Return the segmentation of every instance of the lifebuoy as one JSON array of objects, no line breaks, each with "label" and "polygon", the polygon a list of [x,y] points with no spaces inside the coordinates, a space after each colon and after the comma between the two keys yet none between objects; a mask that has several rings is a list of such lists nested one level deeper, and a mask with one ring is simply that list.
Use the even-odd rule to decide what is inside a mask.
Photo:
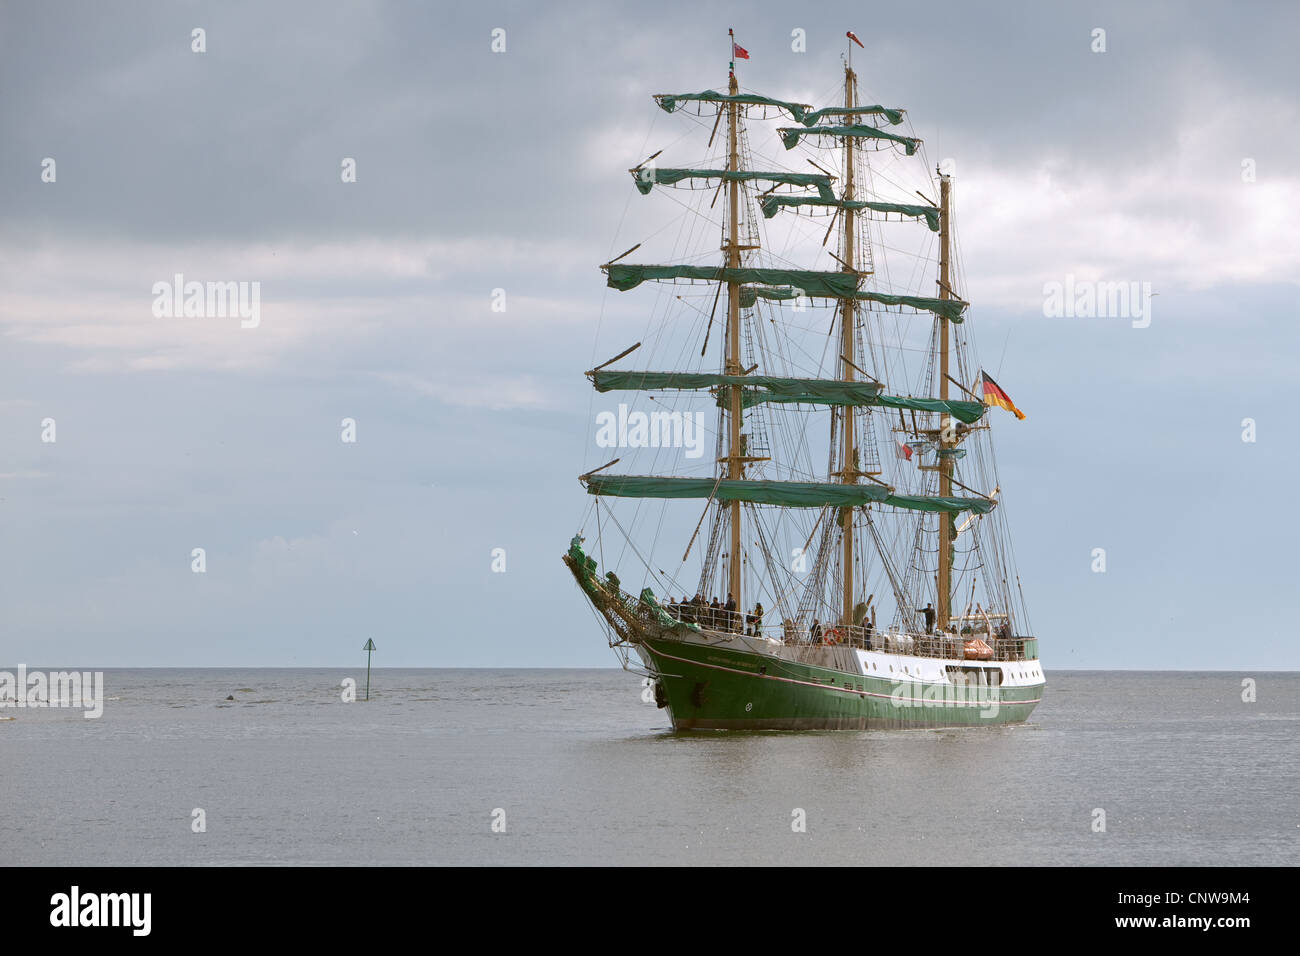
[{"label": "lifebuoy", "polygon": [[833,628],[825,631],[822,638],[824,644],[831,645],[840,643],[842,639],[842,633],[837,629]]}]

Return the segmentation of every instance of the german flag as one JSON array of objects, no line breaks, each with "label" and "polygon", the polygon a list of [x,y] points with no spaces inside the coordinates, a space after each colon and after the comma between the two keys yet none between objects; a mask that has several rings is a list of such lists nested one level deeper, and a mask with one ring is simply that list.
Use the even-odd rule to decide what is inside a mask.
[{"label": "german flag", "polygon": [[1018,409],[1004,390],[985,372],[981,369],[983,400],[984,404],[988,406],[997,406],[1014,413],[1018,420],[1023,420],[1027,417]]}]

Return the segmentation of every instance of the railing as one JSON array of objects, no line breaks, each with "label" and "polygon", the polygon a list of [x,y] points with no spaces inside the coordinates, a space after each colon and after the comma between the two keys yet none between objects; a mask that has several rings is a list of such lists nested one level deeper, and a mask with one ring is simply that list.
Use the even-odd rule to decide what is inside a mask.
[{"label": "railing", "polygon": [[[992,648],[992,661],[1016,661],[1026,659],[1026,643],[1034,639],[1029,637],[991,638],[984,632],[962,635],[949,633],[917,634],[882,632],[870,627],[853,625],[829,625],[823,628],[818,641],[811,640],[808,633],[790,623],[780,626],[760,625],[756,630],[751,627],[753,615],[706,606],[660,605],[670,617],[688,623],[698,624],[702,630],[718,633],[754,636],[775,640],[789,646],[834,644],[861,649],[923,657],[965,660],[965,641],[976,637]],[[643,625],[656,625],[660,620],[655,611],[627,592],[617,589],[617,599],[627,613]],[[602,582],[607,591],[614,591],[609,582]]]},{"label": "railing", "polygon": [[[750,635],[790,646],[835,644],[862,649],[935,658],[965,660],[965,640],[979,638],[992,649],[992,661],[1017,661],[1037,658],[1037,639],[1030,636],[990,637],[987,630],[964,634],[880,632],[869,626],[827,624],[815,642],[808,632],[787,621],[778,626],[766,625],[749,613],[691,604],[662,603],[655,609],[621,588],[615,575],[608,574],[602,579],[584,577],[567,553],[563,558],[615,632],[611,645],[638,641],[636,629],[665,624],[662,614],[714,633]],[[1007,623],[1006,615],[990,613],[987,618]]]},{"label": "railing", "polygon": [[665,610],[673,617],[686,623],[694,623],[707,630],[729,633],[744,633],[753,627],[753,615],[709,606],[685,605],[665,605]]},{"label": "railing", "polygon": [[[992,661],[1026,660],[1025,646],[1030,637],[990,638],[983,632],[975,634],[911,634],[879,631],[865,626],[828,625],[822,628],[820,639],[813,641],[806,630],[789,625],[778,631],[776,627],[762,626],[754,636],[775,639],[786,645],[836,644],[855,648],[933,658],[965,659],[965,640],[978,637],[993,650]],[[685,608],[678,606],[664,608],[675,619],[699,624],[703,629],[720,633],[749,634],[748,622],[742,629],[738,623],[742,617],[741,612],[728,612],[707,607]],[[648,624],[652,619],[649,610],[642,605],[639,616]]]},{"label": "railing", "polygon": [[862,649],[933,658],[965,660],[965,642],[973,638],[981,640],[993,650],[990,660],[999,661],[1024,660],[1026,639],[1022,637],[1002,638],[990,638],[984,634],[908,634],[872,631],[861,627],[836,626],[833,630],[839,632],[837,637],[843,636],[839,642]]}]

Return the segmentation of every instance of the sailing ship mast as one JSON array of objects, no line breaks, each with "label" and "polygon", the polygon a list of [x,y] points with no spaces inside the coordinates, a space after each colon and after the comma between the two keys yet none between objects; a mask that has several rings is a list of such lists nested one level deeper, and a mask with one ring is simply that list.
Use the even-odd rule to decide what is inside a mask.
[{"label": "sailing ship mast", "polygon": [[[954,516],[942,513],[939,517],[939,550],[936,586],[936,624],[940,630],[945,630],[951,618],[951,605]],[[940,299],[951,298],[950,272],[950,177],[940,172]],[[939,438],[939,496],[951,496],[954,460],[952,453],[945,454],[957,445],[956,423],[949,413],[946,419],[941,416]],[[949,323],[945,316],[937,315],[940,324],[939,345],[939,398],[945,402],[949,396]]]},{"label": "sailing ship mast", "polygon": [[[744,479],[744,466],[741,434],[742,418],[742,388],[733,386],[729,390],[727,475],[730,480]],[[741,287],[733,272],[731,281],[727,282],[728,296],[727,346],[725,374],[735,376],[742,375],[740,355],[740,309]],[[738,499],[730,502],[730,546],[728,554],[728,571],[730,598],[735,600],[737,609],[744,606],[741,590],[742,566],[741,552],[742,532],[741,503]],[[729,230],[727,247],[727,268],[734,270],[740,267],[739,214],[739,180],[733,176],[728,185],[728,208]],[[734,174],[740,170],[738,148],[738,103],[733,99],[728,105],[728,171]],[[734,63],[735,50],[734,33],[729,30],[732,53],[729,75],[729,95],[735,97],[739,92]]]},{"label": "sailing ship mast", "polygon": [[[854,587],[854,508],[848,507],[841,510],[841,522],[843,529],[842,578],[843,601],[842,624],[853,625]],[[841,355],[843,380],[853,381],[856,304],[854,298],[845,298],[841,300],[842,323]],[[841,479],[843,483],[852,484],[857,482],[853,406],[846,403],[842,408],[843,421]],[[857,210],[846,205],[843,209],[844,219],[843,271],[855,274],[855,231]],[[855,186],[854,143],[851,137],[844,137],[846,179],[843,200],[850,203],[854,198]],[[851,109],[855,104],[856,77],[849,62],[845,64],[845,107]],[[857,116],[851,113],[844,118],[849,125],[856,124]]]}]

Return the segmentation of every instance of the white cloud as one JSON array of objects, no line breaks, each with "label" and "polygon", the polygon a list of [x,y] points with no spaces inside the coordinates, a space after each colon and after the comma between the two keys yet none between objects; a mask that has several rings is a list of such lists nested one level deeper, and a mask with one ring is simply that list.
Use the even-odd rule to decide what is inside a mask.
[{"label": "white cloud", "polygon": [[407,373],[393,372],[376,373],[379,379],[398,388],[409,389],[447,404],[496,410],[521,409],[537,410],[564,409],[565,404],[557,400],[535,377],[514,375],[504,378],[490,378],[461,370],[436,379]]},{"label": "white cloud", "polygon": [[[304,349],[340,352],[382,335],[393,337],[389,353],[397,366],[406,354],[404,336],[472,336],[487,329],[539,329],[586,321],[586,308],[576,300],[547,294],[556,273],[584,265],[595,279],[588,251],[519,240],[359,240],[348,242],[266,244],[196,243],[188,247],[82,241],[57,244],[0,246],[0,328],[13,340],[95,353],[69,356],[67,368],[75,372],[140,372],[181,369],[264,370],[302,360]],[[245,329],[236,317],[154,317],[152,284],[172,281],[178,271],[186,280],[260,282],[260,325]],[[507,312],[490,311],[495,288],[506,289]]]}]

